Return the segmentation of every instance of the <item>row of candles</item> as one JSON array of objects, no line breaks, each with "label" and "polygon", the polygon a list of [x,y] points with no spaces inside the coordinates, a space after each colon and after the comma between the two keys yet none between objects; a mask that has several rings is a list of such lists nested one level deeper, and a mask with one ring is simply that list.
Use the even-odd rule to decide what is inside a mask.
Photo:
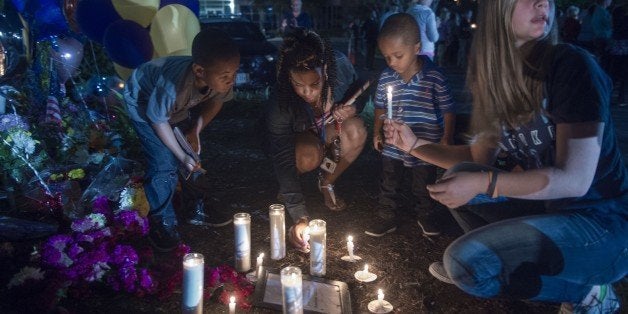
[{"label": "row of candles", "polygon": [[[198,253],[189,253],[183,257],[183,297],[182,308],[184,313],[202,313],[203,295],[204,262],[203,255]],[[319,219],[310,221],[304,233],[304,239],[309,240],[310,248],[310,274],[319,277],[326,275],[326,222]],[[235,245],[235,269],[239,272],[248,272],[251,268],[251,216],[247,213],[236,213],[233,220]],[[285,313],[303,313],[302,288],[302,275],[300,267],[289,266],[281,269],[280,274],[282,289],[282,305]],[[278,261],[286,256],[285,234],[285,207],[280,204],[274,204],[269,206],[270,234],[270,258]],[[392,305],[383,299],[383,291],[378,289],[378,300],[369,303],[369,310],[376,313],[386,313],[392,311]],[[364,269],[355,273],[355,278],[362,282],[372,282],[378,277],[369,271],[368,265],[364,264]],[[346,261],[353,262],[362,259],[354,253],[354,246],[353,239],[350,235],[347,239],[347,248],[349,255],[341,258]],[[259,271],[263,264],[264,252],[257,257],[255,271],[248,274],[247,278],[254,281],[260,276]],[[235,297],[231,296],[229,306],[229,314],[235,313]]]}]

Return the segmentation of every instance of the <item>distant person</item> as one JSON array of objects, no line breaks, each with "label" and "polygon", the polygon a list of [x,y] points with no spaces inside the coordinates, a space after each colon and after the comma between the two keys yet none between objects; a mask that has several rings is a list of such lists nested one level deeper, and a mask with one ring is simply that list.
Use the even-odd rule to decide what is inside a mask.
[{"label": "distant person", "polygon": [[439,17],[440,21],[438,28],[439,35],[439,39],[436,44],[436,61],[439,66],[444,66],[448,64],[447,59],[448,51],[450,47],[453,40],[455,29],[456,29],[455,20],[452,16],[451,12],[447,9],[443,8]]},{"label": "distant person", "polygon": [[398,0],[392,0],[389,5],[387,11],[382,14],[379,21],[379,30],[382,27],[386,19],[392,15],[401,12],[401,7]]},{"label": "distant person", "polygon": [[[612,283],[621,281],[628,273],[628,173],[618,145],[609,105],[612,82],[588,52],[572,45],[555,43],[553,20],[554,0],[478,0],[478,27],[472,43],[467,80],[473,97],[472,138],[468,145],[441,145],[416,137],[408,125],[389,120],[384,123],[386,142],[423,160],[449,170],[438,182],[428,187],[432,198],[448,207],[465,233],[446,248],[442,261],[431,264],[428,271],[437,279],[454,285],[470,295],[483,298],[562,303],[560,313],[619,313],[620,299],[613,290]],[[509,172],[491,168],[500,152],[509,155],[523,170]]]},{"label": "distant person", "polygon": [[268,148],[279,186],[278,198],[284,203],[293,223],[288,233],[289,243],[301,250],[307,250],[308,244],[302,236],[310,215],[307,210],[299,179],[299,175],[318,170],[318,188],[322,194],[325,206],[332,211],[340,211],[346,209],[346,203],[336,192],[334,183],[355,160],[363,149],[367,134],[363,121],[358,117],[355,105],[345,105],[341,102],[350,85],[354,82],[356,75],[353,67],[342,53],[334,52],[329,43],[314,32],[301,29],[297,29],[284,38],[280,51],[277,74],[277,89],[268,109],[266,121]]},{"label": "distant person", "polygon": [[562,41],[566,43],[577,44],[577,39],[581,29],[581,23],[579,17],[580,9],[576,6],[572,5],[567,8],[566,12],[566,16],[560,28],[560,33]]},{"label": "distant person", "polygon": [[281,24],[281,32],[284,33],[288,32],[292,29],[299,27],[307,29],[313,29],[313,24],[312,20],[310,16],[307,12],[302,11],[302,0],[291,0],[290,3],[291,11],[284,14]]},{"label": "distant person", "polygon": [[127,110],[131,123],[139,138],[146,160],[146,169],[144,188],[150,208],[148,215],[150,223],[149,241],[158,251],[168,251],[174,249],[180,242],[180,236],[177,230],[177,220],[172,200],[178,183],[179,167],[193,173],[191,178],[182,181],[184,206],[186,213],[186,221],[191,224],[218,227],[231,223],[231,214],[212,207],[209,184],[207,177],[198,173],[201,167],[200,163],[182,149],[173,132],[174,126],[182,129],[195,152],[200,153],[201,149],[199,134],[222,108],[223,103],[233,98],[233,87],[236,73],[239,67],[240,57],[237,45],[223,32],[209,28],[203,30],[195,36],[192,45],[192,56],[179,56],[156,59],[141,65],[132,73],[126,84],[124,95]]},{"label": "distant person", "polygon": [[628,4],[623,4],[615,8],[612,13],[613,21],[613,33],[609,51],[611,58],[611,73],[618,89],[617,98],[617,104],[621,107],[628,106]]},{"label": "distant person", "polygon": [[424,140],[446,145],[453,144],[455,114],[453,99],[444,73],[426,56],[417,54],[421,46],[418,38],[419,28],[414,18],[405,12],[389,16],[379,34],[379,48],[388,66],[381,74],[376,91],[373,136],[374,149],[381,152],[382,171],[377,210],[377,219],[364,231],[367,235],[379,237],[396,230],[399,223],[396,212],[401,207],[399,191],[404,175],[411,174],[412,182],[412,204],[417,217],[417,224],[424,235],[439,235],[439,229],[432,221],[431,215],[435,209],[435,204],[429,195],[426,186],[435,182],[437,177],[437,167],[412,156],[408,152],[389,145],[383,145],[382,130],[383,121],[380,117],[387,114],[387,89],[392,88],[392,102],[393,119],[411,125],[413,134]]},{"label": "distant person", "polygon": [[364,35],[364,41],[366,48],[366,55],[365,64],[364,68],[368,70],[374,70],[375,53],[377,48],[377,40],[379,29],[378,21],[377,20],[376,11],[371,10],[370,17],[366,19],[362,25],[362,31]]},{"label": "distant person", "polygon": [[438,26],[435,14],[430,7],[433,1],[434,0],[411,0],[409,8],[406,12],[412,15],[416,19],[420,32],[420,38],[421,47],[420,54],[428,56],[433,61],[435,54],[435,43],[439,40]]},{"label": "distant person", "polygon": [[460,16],[460,22],[458,26],[457,33],[458,42],[457,61],[457,66],[462,68],[466,68],[468,57],[469,59],[469,50],[471,43],[473,35],[472,21],[473,17],[473,11],[468,10]]},{"label": "distant person", "polygon": [[606,50],[611,39],[612,35],[612,17],[607,8],[609,7],[613,0],[595,0],[594,4],[589,7],[586,11],[586,13],[582,19],[582,24],[581,31],[578,37],[578,43],[595,55],[604,68],[606,68],[607,56]]}]

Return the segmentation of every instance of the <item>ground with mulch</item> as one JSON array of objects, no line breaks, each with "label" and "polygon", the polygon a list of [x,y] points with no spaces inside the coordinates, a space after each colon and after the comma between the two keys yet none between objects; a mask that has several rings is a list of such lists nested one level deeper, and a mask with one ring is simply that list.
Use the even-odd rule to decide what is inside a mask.
[{"label": "ground with mulch", "polygon": [[[343,281],[349,286],[352,313],[368,313],[367,304],[377,298],[377,289],[383,289],[387,300],[393,304],[397,313],[556,313],[559,305],[530,302],[480,299],[467,295],[454,286],[443,283],[432,277],[427,270],[429,264],[440,259],[447,245],[463,233],[446,210],[442,210],[437,218],[444,232],[441,236],[427,238],[421,234],[410,214],[401,220],[406,222],[395,232],[380,238],[370,237],[364,234],[364,228],[373,220],[379,181],[379,155],[369,147],[370,137],[365,149],[359,158],[337,182],[337,194],[348,202],[347,210],[333,213],[324,207],[322,196],[316,187],[315,174],[305,174],[301,181],[306,197],[307,207],[313,217],[327,221],[327,272],[324,279]],[[233,212],[249,212],[252,217],[252,247],[253,263],[258,252],[266,252],[268,257],[270,235],[269,231],[268,206],[276,202],[277,186],[271,163],[263,153],[258,123],[264,107],[264,102],[241,101],[228,104],[204,132],[202,159],[214,186],[214,196],[221,201],[216,205]],[[91,313],[178,313],[181,307],[181,295],[179,290],[166,300],[158,300],[152,297],[138,298],[101,289],[86,299],[66,299],[62,305],[70,312]],[[195,251],[204,254],[206,264],[214,266],[234,264],[233,227],[210,228],[181,224],[179,229],[185,242]],[[293,250],[288,250],[287,256],[278,262],[265,258],[265,267],[277,269],[290,265],[300,267],[306,275],[309,269],[309,255]],[[346,240],[348,235],[354,236],[355,254],[362,257],[363,262],[352,264],[341,260],[342,256],[347,255]],[[360,283],[354,277],[354,273],[363,268],[364,262],[368,263],[370,271],[378,275],[376,282]],[[213,298],[204,302],[205,313],[227,313],[227,307]],[[251,313],[273,313],[267,308],[253,307]]]}]

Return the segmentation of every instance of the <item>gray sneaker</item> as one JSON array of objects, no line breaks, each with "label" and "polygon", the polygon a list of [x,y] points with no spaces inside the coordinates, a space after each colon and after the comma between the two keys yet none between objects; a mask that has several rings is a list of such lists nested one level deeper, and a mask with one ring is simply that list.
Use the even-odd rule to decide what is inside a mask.
[{"label": "gray sneaker", "polygon": [[429,273],[437,279],[445,283],[451,284],[455,284],[454,283],[447,273],[442,262],[433,262],[433,263],[429,265],[428,269]]}]

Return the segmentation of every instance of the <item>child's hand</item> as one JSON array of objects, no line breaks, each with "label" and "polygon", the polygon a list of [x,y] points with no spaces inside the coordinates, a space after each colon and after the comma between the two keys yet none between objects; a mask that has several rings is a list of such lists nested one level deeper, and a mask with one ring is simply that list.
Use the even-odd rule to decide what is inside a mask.
[{"label": "child's hand", "polygon": [[194,127],[192,130],[186,133],[186,138],[193,150],[198,154],[200,154],[201,150],[200,139],[199,133],[195,131]]},{"label": "child's hand", "polygon": [[288,236],[289,243],[297,249],[303,252],[309,252],[309,242],[304,237],[304,233],[307,226],[307,219],[300,219],[289,229]]}]

